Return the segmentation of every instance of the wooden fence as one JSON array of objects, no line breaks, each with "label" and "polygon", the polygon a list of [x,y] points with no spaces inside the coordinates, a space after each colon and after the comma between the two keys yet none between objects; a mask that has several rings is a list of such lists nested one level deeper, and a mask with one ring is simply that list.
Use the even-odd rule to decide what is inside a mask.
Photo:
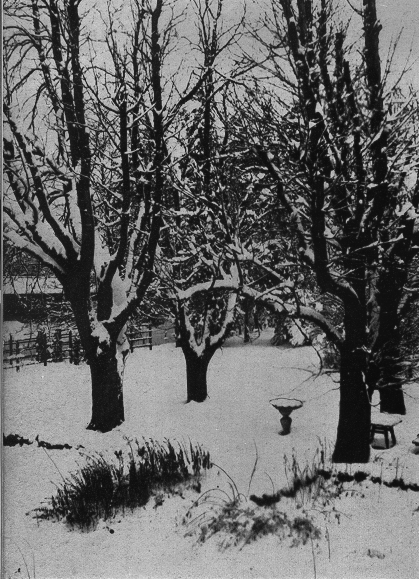
[{"label": "wooden fence", "polygon": [[[18,372],[21,366],[42,363],[46,366],[48,363],[59,362],[67,359],[72,363],[78,365],[84,358],[84,352],[82,348],[78,334],[72,330],[58,328],[48,335],[45,331],[39,331],[36,336],[22,339],[17,339],[10,334],[9,338],[3,340],[3,368],[15,368]],[[152,327],[149,325],[139,329],[137,329],[127,332],[131,353],[135,348],[147,347],[152,350]]]}]

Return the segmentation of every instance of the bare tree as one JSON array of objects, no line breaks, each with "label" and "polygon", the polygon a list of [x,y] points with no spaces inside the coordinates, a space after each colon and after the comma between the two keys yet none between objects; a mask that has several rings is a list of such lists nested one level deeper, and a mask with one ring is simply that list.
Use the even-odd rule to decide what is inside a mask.
[{"label": "bare tree", "polygon": [[[275,187],[275,198],[289,216],[291,228],[295,235],[295,253],[302,268],[313,272],[320,292],[338,300],[343,312],[342,329],[326,314],[308,308],[296,291],[298,276],[292,277],[286,263],[275,270],[279,279],[290,279],[291,287],[286,301],[271,294],[270,299],[288,307],[293,314],[310,320],[320,326],[340,350],[340,415],[334,457],[335,462],[363,462],[369,460],[370,404],[366,383],[373,364],[381,360],[378,371],[384,386],[395,385],[394,349],[400,341],[393,330],[400,328],[400,308],[405,290],[408,268],[418,251],[418,147],[415,121],[418,101],[410,94],[400,102],[400,89],[386,87],[391,63],[383,70],[379,50],[380,25],[377,18],[375,0],[364,0],[360,17],[363,47],[358,56],[347,40],[347,27],[337,23],[329,0],[274,0],[263,38],[259,36],[265,56],[262,66],[277,87],[272,93],[274,106],[268,111],[259,109],[261,131],[251,137],[255,154],[266,169]],[[263,123],[273,116],[272,110],[277,111],[274,136]],[[252,124],[251,116],[245,123]]]},{"label": "bare tree", "polygon": [[[240,70],[220,62],[223,55],[229,61],[227,53],[242,35],[242,22],[239,17],[236,23],[226,26],[223,20],[223,0],[197,0],[194,4],[197,15],[197,37],[196,50],[202,57],[204,82],[194,97],[193,106],[187,115],[187,121],[178,133],[179,163],[176,172],[172,172],[173,210],[166,215],[169,235],[162,243],[163,262],[162,270],[162,280],[172,305],[172,310],[176,320],[178,343],[185,355],[187,384],[187,401],[203,402],[207,397],[207,368],[214,354],[223,344],[233,323],[238,291],[231,292],[217,289],[211,282],[216,281],[225,263],[231,271],[222,242],[229,234],[230,227],[226,220],[225,203],[228,194],[224,176],[225,168],[226,147],[229,137],[222,127],[225,103],[231,78],[238,78]],[[210,285],[202,284],[208,280]]]},{"label": "bare tree", "polygon": [[38,259],[56,275],[71,306],[90,369],[92,384],[92,417],[88,428],[105,432],[121,424],[124,419],[122,382],[125,359],[129,350],[125,334],[126,323],[143,299],[154,279],[154,263],[160,235],[168,155],[167,149],[171,124],[202,84],[203,79],[198,73],[186,84],[184,92],[174,89],[177,83],[163,69],[178,23],[170,7],[166,12],[163,0],[153,2],[136,0],[118,11],[110,2],[100,10],[80,13],[80,0],[34,0],[29,4],[14,4],[5,27],[5,123],[4,154],[8,185],[5,195],[6,235],[16,247]]}]

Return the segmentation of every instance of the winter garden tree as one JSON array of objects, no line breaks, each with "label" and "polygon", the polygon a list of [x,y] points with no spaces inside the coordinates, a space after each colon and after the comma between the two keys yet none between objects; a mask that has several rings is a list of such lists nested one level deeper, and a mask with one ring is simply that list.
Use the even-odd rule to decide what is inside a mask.
[{"label": "winter garden tree", "polygon": [[[226,219],[225,201],[228,195],[225,180],[225,161],[228,136],[222,128],[229,82],[225,80],[225,74],[230,79],[239,75],[239,69],[230,69],[231,61],[225,54],[236,45],[242,34],[242,19],[227,27],[223,21],[223,0],[198,0],[194,3],[198,14],[196,51],[202,56],[204,81],[194,98],[193,105],[185,115],[188,121],[177,134],[178,152],[178,163],[171,176],[172,200],[169,210],[165,214],[168,235],[162,237],[161,268],[162,280],[176,323],[177,340],[185,356],[187,381],[187,401],[203,402],[207,397],[207,368],[214,354],[223,344],[233,323],[238,291],[218,290],[216,281],[222,273],[230,275],[232,268],[225,256],[223,240],[229,235],[230,225]],[[225,56],[223,65],[219,64],[221,55]],[[228,272],[222,272],[227,263]]]},{"label": "winter garden tree", "polygon": [[168,137],[176,119],[204,81],[206,70],[201,68],[185,81],[177,80],[166,63],[170,58],[178,20],[163,0],[154,2],[136,0],[122,7],[110,2],[97,9],[91,3],[78,0],[34,0],[30,3],[9,2],[6,8],[5,44],[4,163],[7,185],[4,196],[6,236],[17,248],[33,256],[50,269],[61,283],[67,300],[70,304],[90,369],[92,386],[92,415],[88,428],[105,432],[124,422],[122,381],[125,359],[129,350],[125,334],[126,323],[154,282],[154,264],[162,222],[161,212],[168,161]]},{"label": "winter garden tree", "polygon": [[[263,35],[258,35],[265,54],[264,73],[270,75],[279,88],[276,106],[279,126],[273,139],[263,139],[264,112],[260,111],[258,120],[247,117],[242,127],[258,158],[271,178],[277,202],[288,215],[296,237],[296,251],[302,268],[314,273],[320,293],[337,300],[342,310],[342,328],[337,327],[326,313],[307,309],[303,301],[295,302],[297,284],[292,280],[288,298],[294,298],[293,313],[319,324],[340,352],[340,412],[336,444],[333,457],[336,462],[364,462],[369,460],[370,406],[367,384],[373,365],[377,370],[376,377],[384,387],[398,386],[399,359],[400,310],[406,290],[407,273],[419,249],[418,184],[417,100],[413,94],[401,97],[401,87],[388,85],[391,59],[383,69],[379,48],[380,26],[377,16],[375,0],[365,0],[359,13],[362,46],[351,44],[347,26],[339,25],[329,0],[274,0]],[[253,137],[245,128],[259,126]],[[283,267],[277,272],[289,278],[287,268]]]},{"label": "winter garden tree", "polygon": [[[172,179],[173,190],[177,192],[171,211],[166,216],[169,233],[163,255],[161,269],[163,284],[177,322],[178,343],[184,351],[186,363],[188,400],[203,401],[208,394],[206,377],[208,365],[216,350],[222,346],[240,311],[240,303],[255,304],[257,299],[272,309],[272,300],[261,299],[261,290],[268,288],[270,294],[273,282],[278,285],[276,295],[284,296],[283,287],[288,284],[282,279],[278,284],[278,275],[273,268],[274,263],[283,263],[291,242],[284,220],[276,214],[276,208],[265,185],[267,178],[256,164],[251,151],[234,136],[237,124],[234,104],[236,93],[230,85],[240,83],[240,75],[237,69],[229,76],[229,83],[215,84],[213,77],[208,77],[204,88],[208,91],[208,83],[213,83],[213,88],[203,100],[204,90],[197,94],[197,106],[193,109],[187,131],[180,144],[184,154]],[[263,265],[269,255],[270,266]],[[259,292],[252,289],[256,282]]]},{"label": "winter garden tree", "polygon": [[[217,126],[211,135],[212,148],[209,187],[205,188],[205,173],[199,164],[208,158],[202,154],[201,136],[206,132],[196,131],[196,141],[192,142],[192,154],[185,155],[186,161],[177,177],[177,188],[182,192],[180,208],[169,215],[170,241],[162,266],[163,279],[177,319],[179,342],[185,353],[188,382],[188,400],[201,401],[207,397],[206,375],[208,364],[214,353],[223,343],[236,322],[241,302],[256,305],[256,298],[260,300],[262,287],[272,291],[272,283],[278,282],[278,276],[270,266],[260,271],[263,257],[269,255],[272,264],[274,259],[283,262],[289,239],[278,234],[285,224],[272,219],[272,212],[267,209],[267,191],[261,182],[260,169],[230,134],[234,113],[226,102],[232,98],[227,89],[224,94],[223,106],[213,108],[217,113]],[[192,134],[201,122],[199,117],[190,123]],[[258,293],[250,286],[257,282]]]},{"label": "winter garden tree", "polygon": [[[254,303],[254,291],[246,285],[257,277],[259,289],[273,273],[269,268],[261,275],[254,263],[254,253],[284,256],[286,243],[275,238],[272,227],[278,235],[278,224],[266,208],[267,199],[259,169],[249,155],[248,147],[244,148],[231,129],[235,122],[234,86],[240,86],[245,67],[236,65],[227,71],[213,65],[216,56],[241,41],[241,22],[222,33],[222,2],[205,1],[200,6],[199,48],[210,70],[189,114],[188,131],[178,134],[179,149],[183,151],[177,172],[172,174],[173,201],[170,212],[166,214],[168,229],[167,243],[162,242],[162,256],[161,265],[162,281],[177,321],[178,342],[184,351],[187,373],[187,400],[201,402],[207,398],[207,369],[213,355],[223,344],[234,324],[240,300]],[[247,246],[252,246],[252,260],[247,259]],[[211,12],[210,7],[215,5],[216,9]]]}]

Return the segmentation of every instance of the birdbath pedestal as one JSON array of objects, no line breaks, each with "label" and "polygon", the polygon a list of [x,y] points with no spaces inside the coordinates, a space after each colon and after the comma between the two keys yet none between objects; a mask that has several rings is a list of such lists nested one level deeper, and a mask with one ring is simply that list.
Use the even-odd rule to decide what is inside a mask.
[{"label": "birdbath pedestal", "polygon": [[271,405],[279,411],[282,416],[280,420],[283,429],[280,435],[286,435],[290,433],[292,420],[290,415],[293,411],[302,407],[304,403],[300,400],[296,399],[281,398],[278,398],[270,400]]}]

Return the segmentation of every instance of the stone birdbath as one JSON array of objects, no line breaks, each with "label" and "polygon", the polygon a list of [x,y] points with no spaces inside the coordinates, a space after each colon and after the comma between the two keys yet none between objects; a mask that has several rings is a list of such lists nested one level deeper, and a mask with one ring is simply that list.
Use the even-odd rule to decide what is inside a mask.
[{"label": "stone birdbath", "polygon": [[304,403],[300,400],[296,399],[280,398],[282,397],[270,400],[271,405],[281,413],[282,417],[280,420],[283,430],[279,433],[282,435],[286,435],[290,433],[292,420],[290,415],[293,411],[302,407]]}]

